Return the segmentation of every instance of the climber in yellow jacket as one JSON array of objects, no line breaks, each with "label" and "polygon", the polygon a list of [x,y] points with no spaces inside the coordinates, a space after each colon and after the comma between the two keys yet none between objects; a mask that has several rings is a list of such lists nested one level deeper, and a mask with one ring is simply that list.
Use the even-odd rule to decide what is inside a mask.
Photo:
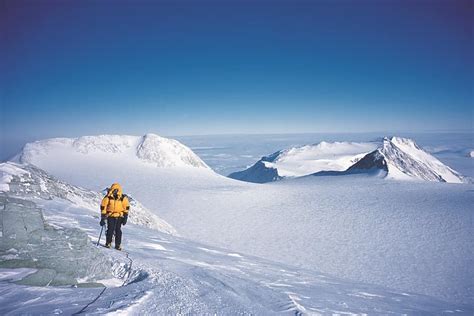
[{"label": "climber in yellow jacket", "polygon": [[122,191],[122,187],[118,183],[114,183],[107,191],[107,193],[102,200],[100,207],[101,213],[101,218],[100,225],[104,226],[107,219],[106,245],[107,249],[111,247],[113,236],[115,233],[115,247],[117,250],[121,250],[121,242],[122,236],[121,225],[126,225],[130,206],[128,198]]}]

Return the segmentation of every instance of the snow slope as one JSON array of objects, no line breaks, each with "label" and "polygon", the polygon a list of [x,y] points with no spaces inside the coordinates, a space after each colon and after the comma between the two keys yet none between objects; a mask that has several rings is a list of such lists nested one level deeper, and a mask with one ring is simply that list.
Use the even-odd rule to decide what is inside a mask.
[{"label": "snow slope", "polygon": [[[318,144],[292,148],[279,151],[264,157],[251,167],[243,171],[233,173],[228,176],[231,178],[250,182],[263,183],[278,180],[289,177],[298,177],[307,175],[321,171],[342,171],[347,169],[361,158],[367,153],[377,148],[377,143],[363,143],[341,142],[328,143],[323,141]],[[265,176],[269,174],[273,174],[273,176]]]},{"label": "snow slope", "polygon": [[88,155],[81,155],[70,161],[71,154],[64,152],[61,156],[44,154],[37,161],[38,165],[62,180],[97,191],[115,181],[122,183],[124,190],[172,225],[183,237],[232,250],[353,280],[380,285],[403,291],[417,292],[453,302],[473,304],[473,289],[470,281],[474,278],[473,266],[472,207],[474,200],[472,184],[453,185],[449,184],[391,181],[359,174],[342,177],[326,176],[303,178],[260,185],[225,178],[203,168],[160,168],[137,161],[109,164]]},{"label": "snow slope", "polygon": [[[94,260],[110,261],[111,264],[99,265],[113,273],[113,280],[100,280],[101,274],[107,276],[107,271],[98,271],[100,275],[91,275],[92,281],[100,282],[77,287],[31,286],[31,277],[39,272],[38,266],[25,268],[21,263],[11,267],[0,268],[0,314],[103,314],[108,313],[138,315],[177,314],[257,314],[261,315],[280,313],[285,315],[374,313],[381,314],[470,314],[474,311],[472,307],[460,304],[450,304],[434,298],[408,292],[398,292],[382,287],[344,280],[321,273],[280,264],[220,248],[211,247],[167,234],[138,225],[128,224],[124,229],[124,244],[126,251],[121,252],[100,247],[93,250],[100,255]],[[69,235],[72,229],[86,232],[93,241],[85,248],[92,248],[99,233],[96,216],[89,216],[90,209],[82,207],[88,202],[76,203],[55,196],[51,200],[41,193],[37,197],[26,181],[6,193],[7,199],[0,199],[3,211],[15,207],[14,216],[28,215],[31,208],[41,209],[45,216],[40,225],[55,226],[55,231],[63,237],[57,240],[57,244],[69,244],[74,249],[80,240]],[[60,252],[58,256],[49,254],[40,267],[56,267],[59,262],[70,260],[69,269],[72,273],[77,263],[89,264],[88,258]],[[51,276],[43,274],[39,280],[46,281]],[[10,261],[4,258],[2,247],[0,254],[3,263]],[[6,227],[1,225],[2,243]],[[24,249],[26,255],[31,254],[28,249]],[[18,226],[17,231],[21,232],[22,228]],[[18,196],[13,199],[7,195]],[[14,182],[18,176],[12,176]]]}]

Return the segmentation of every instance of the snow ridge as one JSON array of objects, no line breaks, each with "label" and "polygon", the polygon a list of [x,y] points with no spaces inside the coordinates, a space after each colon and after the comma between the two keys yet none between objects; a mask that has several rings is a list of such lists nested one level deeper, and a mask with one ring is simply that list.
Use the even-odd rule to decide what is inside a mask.
[{"label": "snow ridge", "polygon": [[[7,192],[12,196],[16,196],[23,197],[28,196],[45,200],[59,199],[68,201],[78,206],[88,209],[95,215],[99,215],[98,207],[103,196],[99,193],[74,186],[58,180],[48,174],[44,171],[32,165],[21,165],[10,162],[0,164],[0,191]],[[130,201],[132,211],[129,219],[131,223],[158,230],[165,233],[177,235],[176,230],[168,223],[154,214],[135,199],[131,198]]]}]

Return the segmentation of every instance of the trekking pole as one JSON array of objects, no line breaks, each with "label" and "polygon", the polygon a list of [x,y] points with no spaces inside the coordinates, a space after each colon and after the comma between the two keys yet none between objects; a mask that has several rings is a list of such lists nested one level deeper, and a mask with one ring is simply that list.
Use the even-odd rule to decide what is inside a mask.
[{"label": "trekking pole", "polygon": [[97,244],[98,247],[100,242],[100,241],[103,230],[103,229],[105,225],[100,227],[102,228],[101,229],[99,237]]}]

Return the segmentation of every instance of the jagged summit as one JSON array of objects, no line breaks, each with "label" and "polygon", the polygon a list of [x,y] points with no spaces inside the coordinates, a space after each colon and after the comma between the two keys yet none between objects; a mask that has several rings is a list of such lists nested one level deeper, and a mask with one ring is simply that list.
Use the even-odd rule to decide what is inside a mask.
[{"label": "jagged summit", "polygon": [[63,158],[72,162],[76,159],[81,159],[86,156],[97,161],[103,159],[122,159],[129,162],[134,159],[153,164],[157,167],[163,168],[174,167],[190,167],[210,169],[193,151],[176,140],[162,137],[154,134],[147,134],[143,136],[113,135],[85,136],[77,138],[55,138],[38,141],[26,144],[23,149],[13,160],[22,163],[28,163],[36,165],[41,165],[41,161],[48,156],[53,156],[57,159]]},{"label": "jagged summit", "polygon": [[387,172],[387,177],[397,179],[407,179],[459,183],[463,183],[463,177],[455,171],[419,147],[413,140],[399,137],[393,137],[389,138],[385,137],[382,142],[381,147],[368,154],[348,169],[348,171],[375,169],[381,169]]}]

